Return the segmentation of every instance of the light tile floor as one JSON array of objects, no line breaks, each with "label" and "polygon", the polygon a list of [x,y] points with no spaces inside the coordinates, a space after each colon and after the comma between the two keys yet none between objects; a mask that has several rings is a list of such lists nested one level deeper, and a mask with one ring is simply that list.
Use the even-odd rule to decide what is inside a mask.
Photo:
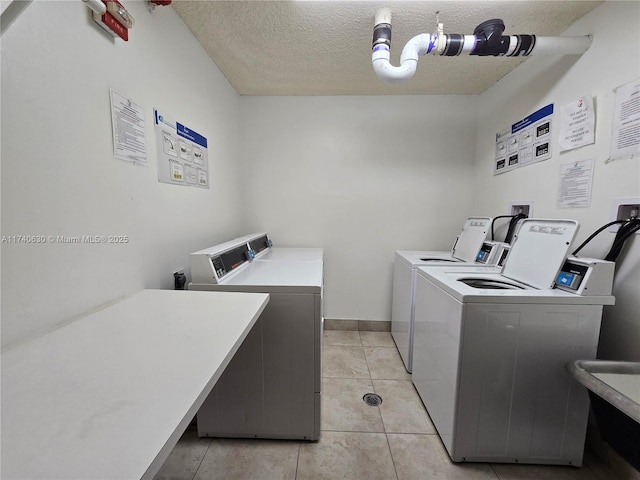
[{"label": "light tile floor", "polygon": [[[473,480],[477,479],[500,480],[612,480],[618,478],[593,457],[587,455],[583,468],[474,463],[455,464],[451,462],[424,407],[405,370],[391,335],[385,332],[341,331],[325,331],[323,350],[323,384],[320,441],[314,442],[198,438],[194,428],[187,429],[154,480],[336,480]],[[367,393],[377,393],[384,400],[379,407],[368,406],[361,398]]]}]

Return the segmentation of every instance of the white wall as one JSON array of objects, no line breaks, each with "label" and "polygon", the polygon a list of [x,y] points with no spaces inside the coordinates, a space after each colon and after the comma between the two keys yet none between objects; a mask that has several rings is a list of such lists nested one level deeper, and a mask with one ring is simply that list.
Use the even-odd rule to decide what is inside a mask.
[{"label": "white wall", "polygon": [[[79,1],[32,2],[2,36],[2,235],[127,235],[130,242],[124,245],[2,244],[2,344],[7,344],[52,327],[73,316],[143,288],[173,288],[172,268],[182,266],[188,270],[188,253],[242,233],[237,168],[238,96],[171,7],[149,12],[144,1],[126,3],[136,20],[129,42],[114,40],[90,19],[89,9]],[[211,190],[201,190],[158,183],[152,115],[154,106],[162,109],[208,138]],[[110,86],[145,108],[149,166],[136,166],[113,158],[109,95]]]},{"label": "white wall", "polygon": [[395,250],[428,249],[449,250],[467,215],[474,213],[470,191],[475,133],[476,96],[443,96],[347,97],[241,97],[241,106],[245,214],[247,230],[268,230],[276,245],[321,247],[325,248],[325,318],[390,320],[393,255]]},{"label": "white wall", "polygon": [[[532,57],[480,96],[477,129],[475,205],[486,211],[507,211],[511,201],[529,200],[534,202],[534,216],[575,219],[582,223],[576,245],[580,243],[599,227],[609,221],[612,199],[617,197],[640,196],[640,158],[623,159],[608,163],[615,88],[638,78],[640,74],[640,2],[605,2],[571,27],[565,35],[593,34],[593,46],[581,57]],[[559,129],[557,109],[583,95],[591,95],[594,99],[596,114],[596,144],[560,154],[555,133],[552,159],[494,177],[492,173],[495,148],[495,134],[548,103],[555,103],[555,132]],[[602,326],[599,353],[600,358],[640,361],[640,253],[640,238],[636,235],[624,256],[619,258],[615,284],[616,306],[606,308]],[[560,164],[590,158],[595,159],[591,207],[563,209],[557,207],[557,193]],[[610,247],[614,234],[603,232],[579,254],[602,258]]]},{"label": "white wall", "polygon": [[[638,2],[606,2],[574,26],[568,33],[594,33],[594,45],[583,57],[532,58],[479,97],[238,97],[171,8],[159,8],[152,14],[141,1],[128,4],[137,21],[130,42],[112,41],[90,20],[88,8],[75,2],[33,2],[2,36],[2,235],[129,235],[127,245],[2,245],[2,341],[4,345],[51,327],[72,316],[144,287],[171,288],[173,267],[188,266],[188,253],[239,234],[265,229],[278,245],[325,247],[326,318],[390,320],[392,255],[396,249],[448,249],[468,214],[504,214],[511,200],[533,200],[536,216],[577,218],[582,224],[579,241],[608,220],[612,197],[639,195],[640,171],[637,159],[603,164],[608,152],[614,88],[638,76]],[[558,155],[546,162],[493,178],[492,165],[495,133],[547,103],[563,104],[582,94],[594,95],[598,117],[596,145]],[[210,139],[211,190],[188,189],[158,183],[151,116],[154,105],[167,110]],[[640,241],[636,238],[618,273],[616,286],[617,306],[606,311],[600,354],[608,358],[638,359],[640,338],[638,307]],[[149,166],[136,166],[113,159],[108,92],[111,86],[146,108]],[[559,210],[555,203],[559,163],[589,157],[597,158],[591,208]],[[602,256],[612,236],[604,233],[584,254]]]}]

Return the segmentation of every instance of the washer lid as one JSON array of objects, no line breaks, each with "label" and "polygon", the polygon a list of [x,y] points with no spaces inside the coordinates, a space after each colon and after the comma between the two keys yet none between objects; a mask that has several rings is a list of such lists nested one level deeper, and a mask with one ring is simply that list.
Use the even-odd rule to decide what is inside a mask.
[{"label": "washer lid", "polygon": [[578,222],[571,220],[541,219],[525,219],[512,245],[502,272],[503,276],[526,284],[539,289],[544,289],[553,287],[555,279],[567,256],[571,245],[577,233],[579,226]]},{"label": "washer lid", "polygon": [[465,223],[459,236],[457,241],[452,250],[452,256],[457,259],[467,262],[475,262],[476,257],[490,229],[492,219],[489,217],[469,217]]}]

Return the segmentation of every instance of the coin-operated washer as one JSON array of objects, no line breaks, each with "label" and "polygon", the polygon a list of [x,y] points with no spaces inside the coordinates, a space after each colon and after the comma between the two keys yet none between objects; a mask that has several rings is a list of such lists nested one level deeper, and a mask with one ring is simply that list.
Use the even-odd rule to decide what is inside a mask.
[{"label": "coin-operated washer", "polygon": [[431,264],[475,264],[479,252],[490,230],[492,219],[488,217],[468,217],[451,251],[396,251],[394,263],[392,306],[391,333],[407,371],[412,372],[413,328],[415,291],[415,281],[417,268]]},{"label": "coin-operated washer", "polygon": [[452,461],[552,464],[581,466],[589,405],[588,396],[563,369],[568,360],[596,358],[603,305],[612,305],[613,262],[579,259],[564,260],[578,228],[577,221],[528,219],[524,221],[501,272],[494,273],[430,267],[418,269],[416,288],[414,359],[412,380],[433,421]]},{"label": "coin-operated washer", "polygon": [[323,261],[255,260],[246,237],[193,253],[190,257],[192,281],[189,285],[189,290],[268,293],[271,297],[265,309],[197,413],[198,436],[318,440],[320,432],[321,369],[323,273]]}]

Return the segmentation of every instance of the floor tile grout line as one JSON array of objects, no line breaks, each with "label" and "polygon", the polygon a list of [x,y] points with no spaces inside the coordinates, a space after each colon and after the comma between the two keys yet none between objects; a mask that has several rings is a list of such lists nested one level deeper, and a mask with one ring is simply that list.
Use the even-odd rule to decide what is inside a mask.
[{"label": "floor tile grout line", "polygon": [[200,469],[205,458],[211,447],[213,440],[214,439],[210,438],[208,443],[207,448],[204,454],[200,460],[192,478],[192,480],[195,480],[199,470]]},{"label": "floor tile grout line", "polygon": [[373,384],[373,378],[371,374],[371,369],[369,364],[369,360],[366,353],[364,346],[362,346],[363,353],[365,360],[366,366],[367,364],[367,369],[369,374],[369,378]]},{"label": "floor tile grout line", "polygon": [[385,430],[385,437],[389,451],[389,452],[394,470],[396,476],[396,480],[399,480],[399,475],[397,469],[396,464],[390,444],[388,432],[387,434]]},{"label": "floor tile grout line", "polygon": [[588,466],[585,462],[584,457],[584,453],[583,455],[583,462],[581,467],[579,468],[587,468],[593,475],[597,480],[602,480],[602,478],[599,473],[591,468],[589,464]]},{"label": "floor tile grout line", "polygon": [[407,378],[388,378],[380,377],[382,378],[374,377],[321,377],[324,378],[339,380],[365,380],[369,379],[374,380],[382,380],[386,382],[410,382],[411,380]]},{"label": "floor tile grout line", "polygon": [[328,377],[322,377],[322,379],[337,380],[368,380],[372,379],[369,377],[332,377],[326,376]]},{"label": "floor tile grout line", "polygon": [[294,479],[297,480],[298,476],[299,463],[300,457],[301,446],[301,442],[298,442],[298,450],[296,462],[296,466]]},{"label": "floor tile grout line", "polygon": [[385,430],[381,431],[375,431],[353,430],[337,430],[325,429],[321,429],[321,432],[342,433],[346,433],[367,434],[386,434]]},{"label": "floor tile grout line", "polygon": [[[373,391],[375,394],[375,388],[373,380],[371,373],[371,369],[369,365],[369,359],[368,359],[363,345],[362,350],[363,348],[363,353],[369,374],[369,380]],[[386,428],[383,417],[382,418],[382,413],[379,406],[376,406],[380,419],[385,437],[386,439]],[[394,466],[394,472],[395,470],[395,464]],[[388,441],[387,439],[387,443],[388,445]],[[396,476],[397,478],[397,474],[396,472]]]},{"label": "floor tile grout line", "polygon": [[[367,370],[369,374],[369,381],[373,392],[375,392],[375,387],[373,381],[373,379],[371,373],[371,369],[369,365],[369,361],[363,346],[362,346],[364,358],[367,366]],[[385,438],[386,440],[386,426],[385,426],[379,406],[376,406],[380,420]],[[395,464],[394,466],[394,473],[395,471]],[[397,474],[396,472],[396,476],[397,478]]]},{"label": "floor tile grout line", "polygon": [[403,435],[418,436],[431,437],[438,436],[438,434],[436,433],[415,432],[395,432],[389,431],[391,432],[385,432],[386,434],[397,435]]},{"label": "floor tile grout line", "polygon": [[[391,447],[390,443],[389,434],[404,435],[429,435],[425,433],[421,433],[397,432],[389,432],[380,407],[378,407],[379,411],[382,421],[383,427],[385,431],[385,436],[397,480],[400,478],[393,453]],[[388,380],[386,379],[373,379],[373,375],[371,381],[376,394],[376,381],[383,381]],[[410,377],[407,379],[388,379],[394,381],[409,381],[413,388],[413,383]],[[392,348],[398,351],[395,344],[391,346],[386,346],[386,348]],[[369,361],[365,351],[365,358],[367,361],[367,366]]]},{"label": "floor tile grout line", "polygon": [[497,480],[501,480],[500,476],[498,474],[494,468],[493,469],[493,464],[489,463],[489,468],[494,475]]}]

